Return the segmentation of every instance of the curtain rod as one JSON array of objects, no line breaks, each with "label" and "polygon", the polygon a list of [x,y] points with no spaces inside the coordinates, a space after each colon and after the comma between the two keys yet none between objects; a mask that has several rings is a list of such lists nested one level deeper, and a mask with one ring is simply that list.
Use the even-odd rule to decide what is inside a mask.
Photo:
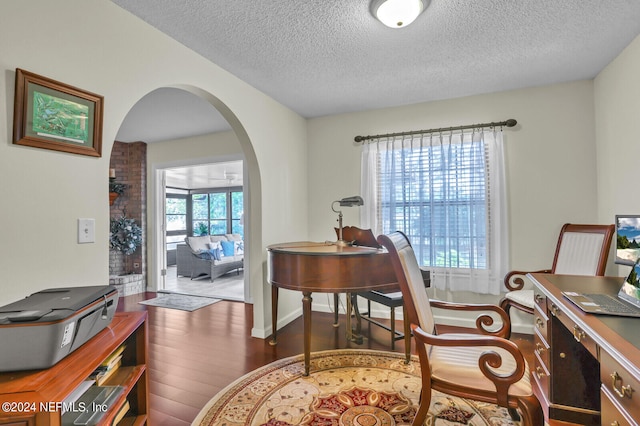
[{"label": "curtain rod", "polygon": [[449,131],[478,128],[497,127],[514,127],[518,122],[514,119],[508,119],[508,120],[500,122],[483,123],[479,124],[467,125],[453,127],[424,130],[403,132],[366,136],[356,136],[354,139],[357,143],[372,139],[401,136],[412,135],[427,133],[435,133]]}]

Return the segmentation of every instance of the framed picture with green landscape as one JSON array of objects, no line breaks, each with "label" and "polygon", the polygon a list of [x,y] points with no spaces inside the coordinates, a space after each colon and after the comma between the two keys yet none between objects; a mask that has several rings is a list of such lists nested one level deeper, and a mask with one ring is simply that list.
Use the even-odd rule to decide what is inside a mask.
[{"label": "framed picture with green landscape", "polygon": [[13,144],[22,145],[97,157],[101,157],[103,97],[45,77],[20,69],[16,69],[16,84],[14,112]]}]

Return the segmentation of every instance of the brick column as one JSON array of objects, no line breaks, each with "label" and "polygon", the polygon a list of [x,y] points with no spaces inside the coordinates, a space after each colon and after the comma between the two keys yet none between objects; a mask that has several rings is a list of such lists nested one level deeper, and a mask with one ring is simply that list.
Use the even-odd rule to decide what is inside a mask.
[{"label": "brick column", "polygon": [[110,251],[110,275],[122,275],[131,273],[142,274],[146,286],[146,218],[147,214],[146,201],[147,197],[146,190],[146,156],[147,146],[145,142],[125,143],[115,141],[113,147],[110,162],[110,168],[115,169],[116,182],[125,184],[126,188],[124,193],[117,198],[111,207],[110,212],[110,218],[118,218],[124,215],[135,220],[142,229],[142,245],[131,255],[125,256],[121,253]]}]

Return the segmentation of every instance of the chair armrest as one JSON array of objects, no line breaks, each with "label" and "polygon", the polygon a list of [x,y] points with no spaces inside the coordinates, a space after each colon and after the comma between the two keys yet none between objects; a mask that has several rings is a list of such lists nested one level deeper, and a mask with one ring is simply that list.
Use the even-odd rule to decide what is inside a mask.
[{"label": "chair armrest", "polygon": [[530,271],[511,271],[505,276],[504,280],[504,284],[506,288],[510,291],[522,290],[525,283],[523,279],[524,276],[529,273],[550,273],[552,272],[549,268],[544,270]]},{"label": "chair armrest", "polygon": [[502,326],[494,331],[491,331],[486,328],[494,324],[494,318],[487,313],[479,316],[476,319],[476,329],[484,335],[500,337],[501,338],[508,338],[511,330],[510,316],[499,306],[491,304],[473,304],[446,302],[432,299],[429,304],[434,308],[463,311],[487,311],[496,313],[502,322]]},{"label": "chair armrest", "polygon": [[[501,396],[505,398],[511,385],[521,380],[527,370],[526,367],[526,362],[522,353],[516,344],[510,340],[492,336],[482,336],[458,335],[454,333],[449,333],[441,335],[428,334],[417,325],[411,323],[411,328],[416,341],[423,344],[418,350],[423,352],[426,356],[426,349],[424,345],[459,347],[485,346],[489,348],[481,354],[478,359],[478,365],[484,376],[493,382],[497,390],[499,402],[500,403]],[[499,368],[503,363],[502,357],[494,350],[489,347],[499,348],[507,352],[513,357],[515,364],[514,370],[509,373],[498,373],[493,370]],[[506,403],[506,399],[502,403]]]},{"label": "chair armrest", "polygon": [[183,254],[187,254],[187,253],[197,258],[197,254],[196,254],[188,243],[184,242],[185,243],[179,244],[177,246],[177,251],[183,253]]}]

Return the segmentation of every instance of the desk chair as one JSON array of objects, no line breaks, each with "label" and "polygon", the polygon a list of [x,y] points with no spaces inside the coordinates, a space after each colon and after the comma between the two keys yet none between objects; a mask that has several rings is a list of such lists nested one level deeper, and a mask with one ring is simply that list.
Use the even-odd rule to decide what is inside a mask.
[{"label": "desk chair", "polygon": [[[405,353],[406,363],[410,361],[411,341],[411,333],[404,309],[402,294],[401,292],[390,292],[369,291],[346,295],[351,298],[358,324],[363,320],[382,328],[390,332],[390,337],[391,349],[395,351],[395,341],[404,339],[405,343]],[[353,226],[343,227],[343,240],[361,246],[381,248],[374,235],[370,229],[363,229]],[[371,317],[371,303],[372,301],[390,308],[390,322],[389,326]],[[395,325],[396,318],[395,314],[398,307],[403,307],[403,319],[404,328],[403,332],[396,330]],[[367,299],[367,311],[360,313],[357,303],[357,296]],[[428,287],[430,282],[430,272],[425,270],[421,270],[425,286]],[[334,294],[335,313],[338,309],[338,295]],[[335,228],[337,236],[339,234],[339,229]],[[337,314],[335,321],[337,325]],[[358,325],[358,332],[360,328]]]},{"label": "desk chair", "polygon": [[[574,275],[604,276],[607,260],[614,230],[614,225],[591,225],[571,224],[567,223],[563,225],[560,232],[553,262],[551,269],[540,270],[531,272]],[[520,271],[511,271],[505,276],[504,281],[505,287],[509,290],[499,304],[509,316],[511,307],[530,314],[534,314],[534,296],[532,288],[525,288],[524,276],[530,272]]]},{"label": "desk chair", "polygon": [[[502,309],[494,305],[464,304],[430,301],[423,285],[419,266],[409,240],[402,232],[396,232],[389,235],[380,235],[377,240],[388,250],[404,299],[404,304],[415,340],[422,373],[422,387],[419,406],[412,423],[413,426],[423,426],[430,406],[432,389],[456,396],[496,404],[508,409],[513,418],[521,417],[525,426],[538,426],[543,424],[544,418],[540,403],[533,393],[530,378],[530,370],[522,354],[515,343],[505,338],[509,328],[509,317]],[[459,333],[438,334],[431,307],[444,309],[485,312],[476,319],[477,334]],[[485,328],[495,323],[489,314],[500,317],[502,327],[491,331]]]},{"label": "desk chair", "polygon": [[[352,226],[346,226],[342,228],[343,234],[342,239],[349,244],[353,245],[378,248],[380,247],[375,237],[370,229],[362,229]],[[339,323],[338,315],[339,307],[339,295],[334,292],[334,327],[338,327]],[[337,238],[340,238],[340,230],[334,227]],[[354,304],[356,312],[356,315],[359,316],[357,308],[357,305]],[[347,293],[347,297],[351,297],[351,295]],[[355,302],[355,297],[352,301]]]}]

